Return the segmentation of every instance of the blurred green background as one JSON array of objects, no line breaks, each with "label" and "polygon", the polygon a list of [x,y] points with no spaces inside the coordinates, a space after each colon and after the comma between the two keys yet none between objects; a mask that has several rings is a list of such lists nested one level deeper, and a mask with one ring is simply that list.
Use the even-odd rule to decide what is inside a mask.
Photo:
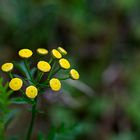
[{"label": "blurred green background", "polygon": [[[18,60],[17,51],[22,48],[29,48],[34,50],[40,47],[46,48],[50,50],[59,46],[63,47],[69,52],[68,59],[72,61],[72,66],[76,68],[80,73],[81,76],[80,81],[73,81],[69,80],[63,83],[63,87],[62,94],[51,94],[51,92],[47,90],[40,102],[39,107],[41,110],[45,111],[45,114],[39,114],[37,117],[33,136],[33,140],[42,138],[48,135],[48,139],[59,140],[140,140],[140,63],[139,65],[140,57],[140,0],[0,0],[0,64],[12,60]],[[7,137],[17,135],[21,137],[25,133],[30,117],[30,112],[26,111],[27,106],[22,105],[14,106],[20,110],[8,128],[6,133]]]}]

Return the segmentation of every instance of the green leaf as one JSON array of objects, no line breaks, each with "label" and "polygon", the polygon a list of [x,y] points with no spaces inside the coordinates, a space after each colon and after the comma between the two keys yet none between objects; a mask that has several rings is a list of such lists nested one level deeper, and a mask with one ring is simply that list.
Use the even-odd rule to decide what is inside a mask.
[{"label": "green leaf", "polygon": [[30,102],[26,99],[21,97],[16,97],[18,98],[13,98],[11,101],[11,103],[16,104],[26,104]]},{"label": "green leaf", "polygon": [[16,114],[19,110],[17,109],[15,109],[6,114],[4,118],[5,126],[9,126],[8,125],[12,120]]},{"label": "green leaf", "polygon": [[11,99],[9,98],[12,92],[11,90],[8,90],[8,83],[4,84],[3,85],[3,80],[4,79],[0,78],[0,138],[3,139],[4,139],[5,136],[4,135],[5,128],[6,128],[15,114],[15,113],[14,111],[10,111],[9,106],[11,102],[10,101]]}]

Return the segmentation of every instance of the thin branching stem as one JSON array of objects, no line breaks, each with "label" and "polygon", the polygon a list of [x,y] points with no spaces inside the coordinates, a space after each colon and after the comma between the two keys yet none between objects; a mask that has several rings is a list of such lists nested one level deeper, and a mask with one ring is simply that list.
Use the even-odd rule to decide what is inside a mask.
[{"label": "thin branching stem", "polygon": [[71,77],[66,77],[62,78],[57,78],[60,80],[66,80],[70,78]]},{"label": "thin branching stem", "polygon": [[30,123],[27,134],[26,139],[26,140],[30,140],[31,138],[32,133],[35,121],[36,113],[36,109],[37,101],[36,99],[32,105],[32,115]]},{"label": "thin branching stem", "polygon": [[[24,59],[24,63],[29,76],[30,80],[33,81],[32,78],[30,71],[29,66],[26,59],[25,61]],[[28,78],[28,77],[27,76],[27,78]]]}]

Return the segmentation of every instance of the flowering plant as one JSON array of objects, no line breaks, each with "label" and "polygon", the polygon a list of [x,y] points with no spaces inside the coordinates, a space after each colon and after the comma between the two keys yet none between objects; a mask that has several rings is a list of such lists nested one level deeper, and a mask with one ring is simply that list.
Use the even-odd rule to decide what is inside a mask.
[{"label": "flowering plant", "polygon": [[[37,106],[38,96],[41,96],[47,88],[52,88],[50,89],[56,92],[60,90],[62,86],[61,81],[64,80],[71,78],[71,79],[75,80],[79,79],[79,74],[75,69],[71,69],[71,65],[69,61],[65,58],[67,51],[61,47],[56,48],[58,49],[53,49],[50,54],[51,55],[48,55],[49,53],[47,49],[43,48],[38,48],[36,51],[39,57],[36,63],[36,67],[32,67],[32,59],[30,59],[33,55],[34,54],[32,50],[28,49],[21,49],[18,53],[19,57],[23,58],[21,63],[12,63],[10,62],[3,64],[1,68],[3,72],[9,73],[8,74],[11,79],[9,83],[9,86],[12,91],[17,91],[21,92],[21,96],[20,97],[15,99],[16,102],[25,102],[32,105],[32,116],[28,131],[27,133],[26,140],[30,140],[37,111]],[[58,78],[57,73],[63,70],[68,70],[68,72],[65,77],[59,77]],[[19,72],[23,72],[24,75],[19,75],[14,73],[15,68],[19,68]],[[48,60],[47,62],[47,58],[48,56]]]}]

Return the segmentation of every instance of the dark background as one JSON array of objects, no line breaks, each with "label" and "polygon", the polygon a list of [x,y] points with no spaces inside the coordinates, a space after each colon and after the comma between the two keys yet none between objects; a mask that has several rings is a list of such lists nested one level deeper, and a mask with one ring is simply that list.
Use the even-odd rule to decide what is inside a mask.
[{"label": "dark background", "polygon": [[[43,47],[49,50],[62,46],[68,51],[68,57],[72,64],[79,72],[81,76],[80,80],[78,82],[68,81],[63,84],[63,94],[57,93],[53,95],[48,89],[39,105],[40,109],[45,111],[45,115],[41,114],[37,116],[36,124],[34,132],[33,139],[37,139],[37,135],[48,135],[51,129],[54,134],[54,140],[139,140],[140,130],[140,45],[140,0],[0,0],[0,62],[3,63],[12,60],[18,60],[17,51],[22,48],[29,48],[35,51],[36,48]],[[8,128],[7,132],[7,136],[19,135],[20,137],[24,133],[30,119],[30,113],[26,111],[27,106],[17,106],[20,110]]]}]

